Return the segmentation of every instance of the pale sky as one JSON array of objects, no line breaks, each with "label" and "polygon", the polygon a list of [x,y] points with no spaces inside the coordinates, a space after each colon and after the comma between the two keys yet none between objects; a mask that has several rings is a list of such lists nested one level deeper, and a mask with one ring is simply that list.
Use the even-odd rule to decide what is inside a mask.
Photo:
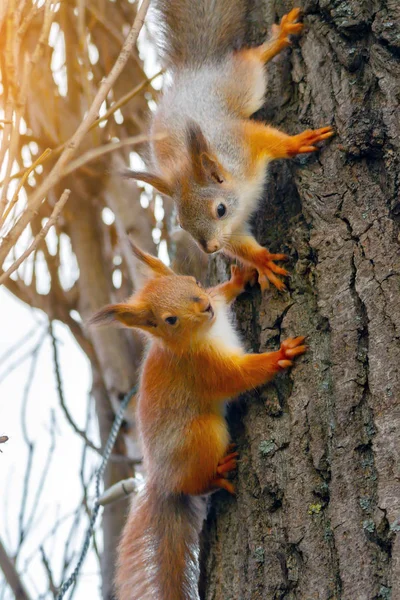
[{"label": "pale sky", "polygon": [[[38,548],[57,518],[74,512],[82,497],[82,493],[79,475],[83,442],[72,430],[59,406],[54,373],[50,340],[48,335],[40,350],[27,405],[27,432],[35,447],[32,475],[27,506],[28,514],[32,508],[50,444],[51,409],[55,414],[55,434],[56,448],[39,501],[33,531],[28,537],[18,562],[18,571],[22,568],[27,557]],[[41,311],[31,310],[1,287],[0,299],[0,434],[9,436],[8,442],[1,445],[0,468],[0,536],[11,556],[17,547],[18,519],[28,454],[26,445],[22,436],[21,415],[24,392],[29,377],[30,359],[21,362],[20,358],[36,345],[47,326],[47,318]],[[84,429],[91,378],[88,360],[77,345],[66,327],[56,322],[54,327],[56,336],[59,341],[59,351],[66,402],[75,421],[80,428]],[[98,566],[93,554],[85,562],[75,598],[79,600],[100,598]],[[39,554],[29,565],[24,580],[33,599],[46,589],[45,575]],[[60,529],[55,544],[46,542],[44,546],[54,565],[61,560],[65,546],[65,540],[72,517],[69,518],[65,526]],[[6,352],[35,327],[38,331],[17,351],[10,356]],[[86,524],[84,528],[82,522],[72,546],[78,552],[81,546]],[[99,456],[88,449],[88,462],[92,469],[99,463]],[[7,600],[14,597],[10,592],[1,594],[4,585],[0,585],[0,598]],[[95,427],[87,435],[99,444]],[[15,364],[19,365],[3,380],[4,374]],[[94,493],[94,485],[90,485],[92,497]],[[59,584],[58,573],[54,580]]]}]

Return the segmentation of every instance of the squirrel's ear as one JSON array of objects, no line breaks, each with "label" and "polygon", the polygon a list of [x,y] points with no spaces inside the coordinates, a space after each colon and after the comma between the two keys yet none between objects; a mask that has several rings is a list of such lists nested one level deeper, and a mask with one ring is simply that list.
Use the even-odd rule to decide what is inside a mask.
[{"label": "squirrel's ear", "polygon": [[142,251],[141,249],[134,244],[130,238],[128,238],[133,252],[136,258],[148,267],[150,271],[150,276],[168,276],[175,275],[174,271],[173,271],[158,258]]},{"label": "squirrel's ear", "polygon": [[166,181],[160,177],[156,175],[146,172],[135,171],[127,169],[120,173],[126,178],[132,178],[150,184],[162,194],[172,197],[173,195],[173,189],[171,185]]},{"label": "squirrel's ear", "polygon": [[224,181],[223,170],[216,158],[212,156],[208,143],[198,124],[192,121],[187,128],[187,142],[191,159],[191,163],[195,178],[198,183],[205,183],[209,182],[216,183],[221,183]]},{"label": "squirrel's ear", "polygon": [[88,321],[88,325],[91,326],[122,325],[128,327],[133,327],[150,330],[156,327],[157,325],[155,318],[151,310],[144,306],[125,303],[127,304],[121,304],[107,305],[94,314]]},{"label": "squirrel's ear", "polygon": [[213,180],[213,182],[219,183],[223,183],[224,179],[223,170],[221,166],[216,159],[211,156],[207,153],[203,153],[200,158],[201,158],[201,162],[204,173],[206,173],[209,180]]}]

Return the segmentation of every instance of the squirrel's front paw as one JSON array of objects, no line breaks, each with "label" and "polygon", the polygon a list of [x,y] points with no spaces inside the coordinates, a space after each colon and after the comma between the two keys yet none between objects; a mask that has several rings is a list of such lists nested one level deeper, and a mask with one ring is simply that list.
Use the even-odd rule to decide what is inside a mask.
[{"label": "squirrel's front paw", "polygon": [[272,30],[273,38],[279,40],[282,46],[282,47],[290,45],[289,35],[295,35],[301,33],[303,27],[302,23],[297,22],[301,14],[301,8],[294,8],[287,14],[283,16],[279,25],[273,25]]},{"label": "squirrel's front paw", "polygon": [[256,269],[247,266],[237,265],[231,265],[231,282],[239,288],[244,289],[247,283],[251,285],[255,284],[257,280],[257,273]]},{"label": "squirrel's front paw", "polygon": [[278,366],[282,368],[287,368],[293,365],[292,359],[306,352],[307,348],[303,343],[305,340],[305,336],[300,336],[295,338],[289,338],[285,340],[281,343],[280,349],[281,357],[278,361]]},{"label": "squirrel's front paw", "polygon": [[289,276],[290,274],[287,270],[275,264],[275,261],[287,260],[288,256],[284,254],[271,254],[265,248],[264,250],[257,259],[256,269],[258,273],[258,281],[260,286],[263,291],[269,288],[269,283],[272,283],[278,290],[282,291],[286,290],[286,285],[275,275],[278,274],[284,276]]},{"label": "squirrel's front paw", "polygon": [[288,154],[293,156],[297,154],[307,153],[315,151],[319,149],[314,144],[334,136],[334,129],[330,126],[326,127],[314,130],[307,130],[297,135],[290,137],[290,148]]}]

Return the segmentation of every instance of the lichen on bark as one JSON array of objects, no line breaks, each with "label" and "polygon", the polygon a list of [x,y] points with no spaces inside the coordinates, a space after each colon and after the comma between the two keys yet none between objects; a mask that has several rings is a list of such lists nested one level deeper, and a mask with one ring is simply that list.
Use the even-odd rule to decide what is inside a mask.
[{"label": "lichen on bark", "polygon": [[[240,452],[235,499],[223,492],[213,495],[202,541],[202,597],[207,600],[314,599],[368,600],[400,597],[400,543],[398,521],[400,514],[400,409],[399,334],[400,323],[399,184],[400,15],[396,1],[305,1],[305,31],[299,42],[268,66],[269,88],[264,109],[257,116],[293,134],[307,128],[333,124],[337,136],[317,154],[271,165],[264,196],[254,220],[255,237],[272,251],[286,251],[290,256],[289,292],[281,294],[272,289],[262,296],[256,288],[236,302],[236,319],[249,350],[257,352],[277,347],[279,341],[290,335],[307,335],[309,350],[292,371],[279,377],[274,384],[246,395],[228,410],[231,432]],[[268,4],[254,0],[259,17],[252,22],[253,39],[292,7],[283,3]],[[210,266],[211,282],[227,277],[226,262],[220,256]]]}]

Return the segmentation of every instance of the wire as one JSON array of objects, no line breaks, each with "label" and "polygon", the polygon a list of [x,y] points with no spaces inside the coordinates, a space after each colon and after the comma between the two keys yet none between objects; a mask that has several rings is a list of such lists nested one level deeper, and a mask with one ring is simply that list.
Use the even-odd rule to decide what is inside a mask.
[{"label": "wire", "polygon": [[95,501],[84,543],[76,566],[73,572],[70,576],[61,586],[58,594],[56,600],[62,600],[68,590],[77,580],[79,573],[87,554],[100,507],[99,501],[100,495],[100,483],[102,479],[109,459],[117,436],[123,420],[125,410],[131,398],[137,391],[137,384],[124,396],[118,412],[115,417],[102,457],[101,463],[96,475]]}]

